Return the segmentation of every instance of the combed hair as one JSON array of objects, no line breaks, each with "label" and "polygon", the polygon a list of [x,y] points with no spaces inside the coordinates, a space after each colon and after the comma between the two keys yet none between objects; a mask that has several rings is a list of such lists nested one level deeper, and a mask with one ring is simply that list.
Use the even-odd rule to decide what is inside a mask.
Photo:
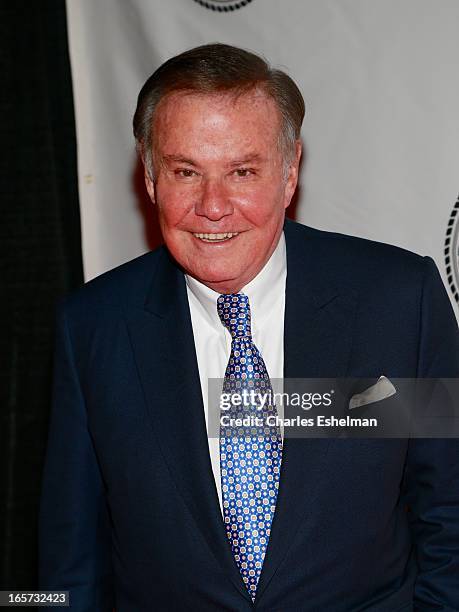
[{"label": "combed hair", "polygon": [[240,48],[220,43],[212,43],[188,50],[166,61],[147,79],[138,96],[137,105],[133,120],[133,128],[138,150],[148,171],[152,177],[152,125],[155,111],[160,101],[169,94],[181,91],[206,94],[225,92],[238,96],[256,89],[261,89],[274,99],[281,116],[281,124],[280,145],[283,151],[284,159],[289,161],[294,157],[295,143],[299,138],[305,110],[305,104],[301,93],[294,81],[283,71],[272,68],[262,57]]}]

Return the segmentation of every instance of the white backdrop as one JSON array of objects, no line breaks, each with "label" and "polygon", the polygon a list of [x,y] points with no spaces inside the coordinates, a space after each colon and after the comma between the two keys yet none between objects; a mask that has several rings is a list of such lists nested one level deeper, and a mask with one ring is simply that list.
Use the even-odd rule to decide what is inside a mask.
[{"label": "white backdrop", "polygon": [[[302,170],[300,195],[295,218],[314,227],[352,234],[395,244],[434,257],[446,281],[444,254],[445,231],[459,188],[459,44],[459,0],[254,0],[236,11],[219,12],[205,8],[193,0],[67,0],[68,20],[77,127],[84,266],[87,280],[146,251],[153,243],[146,238],[145,217],[154,213],[151,206],[146,208],[135,156],[131,125],[137,94],[144,81],[166,58],[193,46],[215,41],[238,45],[264,54],[275,66],[285,68],[300,86],[306,101],[307,111],[303,134],[308,156]],[[214,5],[232,4],[227,0],[213,0]]]}]

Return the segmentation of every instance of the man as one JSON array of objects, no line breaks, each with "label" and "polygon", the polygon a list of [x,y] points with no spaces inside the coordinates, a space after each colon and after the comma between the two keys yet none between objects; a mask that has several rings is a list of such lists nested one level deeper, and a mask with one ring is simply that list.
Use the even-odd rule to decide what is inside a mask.
[{"label": "man", "polygon": [[459,609],[459,447],[456,440],[412,439],[293,439],[276,428],[258,446],[242,442],[236,447],[222,429],[220,439],[207,436],[210,410],[207,383],[210,378],[224,379],[224,386],[245,384],[251,376],[270,389],[270,378],[357,377],[458,377],[459,369],[457,324],[433,261],[388,245],[315,230],[283,219],[296,187],[301,150],[300,131],[305,105],[293,80],[249,52],[217,43],[189,51],[167,61],[148,80],[140,93],[133,125],[149,194],[158,211],[165,246],[96,278],[66,300],[60,308],[52,416],[41,509],[41,588],[70,590],[71,609],[98,611],[188,610],[211,611],[417,611]]}]

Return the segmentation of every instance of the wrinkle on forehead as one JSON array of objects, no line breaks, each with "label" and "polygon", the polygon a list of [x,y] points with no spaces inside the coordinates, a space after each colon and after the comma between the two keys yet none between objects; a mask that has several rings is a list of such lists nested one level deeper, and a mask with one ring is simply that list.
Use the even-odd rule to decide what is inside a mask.
[{"label": "wrinkle on forehead", "polygon": [[[221,153],[226,149],[225,156],[231,157],[245,151],[235,150],[240,143],[241,149],[250,148],[251,139],[269,139],[274,137],[277,143],[281,122],[280,113],[274,100],[263,89],[259,88],[236,94],[232,92],[200,93],[187,91],[175,92],[163,98],[157,109],[153,126],[152,142],[154,159],[167,142],[174,142],[174,136],[183,130],[183,125],[192,115],[193,121],[189,127],[195,140],[194,145],[206,148],[211,156],[213,147]],[[246,123],[244,133],[240,134],[240,141],[236,143],[231,127],[238,116]],[[160,153],[185,153],[182,151],[162,151]]]}]

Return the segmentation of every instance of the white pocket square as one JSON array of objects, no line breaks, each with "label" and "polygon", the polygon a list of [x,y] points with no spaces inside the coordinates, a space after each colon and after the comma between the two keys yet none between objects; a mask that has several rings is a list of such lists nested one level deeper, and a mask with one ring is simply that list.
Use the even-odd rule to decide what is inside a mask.
[{"label": "white pocket square", "polygon": [[361,393],[356,394],[352,396],[349,402],[349,409],[351,409],[364,406],[371,403],[385,399],[395,394],[396,394],[396,389],[389,379],[382,375],[375,384],[371,386]]}]

